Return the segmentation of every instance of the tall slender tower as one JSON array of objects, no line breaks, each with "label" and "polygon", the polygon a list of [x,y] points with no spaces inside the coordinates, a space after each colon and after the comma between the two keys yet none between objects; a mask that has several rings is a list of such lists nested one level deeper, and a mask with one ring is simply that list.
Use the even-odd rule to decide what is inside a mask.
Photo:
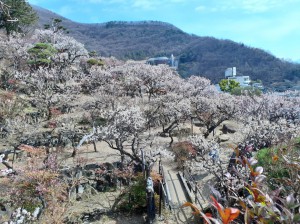
[{"label": "tall slender tower", "polygon": [[175,67],[175,59],[172,53],[171,55],[171,67]]}]

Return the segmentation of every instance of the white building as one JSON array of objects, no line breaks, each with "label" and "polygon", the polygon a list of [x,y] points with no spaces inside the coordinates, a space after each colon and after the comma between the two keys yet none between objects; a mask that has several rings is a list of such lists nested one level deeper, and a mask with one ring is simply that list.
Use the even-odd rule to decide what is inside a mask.
[{"label": "white building", "polygon": [[225,78],[228,77],[235,77],[236,75],[236,67],[231,67],[233,68],[227,68],[225,71]]},{"label": "white building", "polygon": [[250,86],[250,84],[251,80],[249,76],[237,76],[236,73],[236,67],[231,67],[233,68],[227,68],[225,71],[225,78],[227,78],[229,80],[233,80],[239,83],[241,87]]},{"label": "white building", "polygon": [[173,53],[170,58],[166,57],[162,57],[150,58],[145,62],[148,64],[153,65],[166,64],[170,66],[172,68],[176,70],[178,67],[178,59],[176,59],[173,55]]},{"label": "white building", "polygon": [[249,76],[237,76],[233,77],[228,77],[228,80],[235,80],[233,81],[239,82],[239,83],[241,87],[250,86],[250,83],[251,81]]}]

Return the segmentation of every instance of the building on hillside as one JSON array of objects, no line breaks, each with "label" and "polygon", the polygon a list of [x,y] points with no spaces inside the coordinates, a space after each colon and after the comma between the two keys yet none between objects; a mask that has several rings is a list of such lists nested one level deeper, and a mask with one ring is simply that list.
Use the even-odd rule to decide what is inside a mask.
[{"label": "building on hillside", "polygon": [[230,77],[235,77],[236,75],[236,67],[231,67],[233,68],[227,68],[225,71],[225,78]]},{"label": "building on hillside", "polygon": [[236,67],[231,67],[233,68],[227,68],[225,71],[225,78],[227,78],[229,80],[233,80],[239,83],[241,87],[251,86],[250,85],[251,81],[250,76],[237,76]]},{"label": "building on hillside", "polygon": [[168,65],[172,68],[177,69],[178,67],[178,59],[176,59],[173,55],[173,53],[170,58],[166,57],[161,57],[149,58],[146,62],[147,64],[154,65],[164,64]]},{"label": "building on hillside", "polygon": [[252,87],[262,90],[264,90],[264,85],[263,87],[262,83],[256,82],[258,83],[254,83],[253,82]]}]

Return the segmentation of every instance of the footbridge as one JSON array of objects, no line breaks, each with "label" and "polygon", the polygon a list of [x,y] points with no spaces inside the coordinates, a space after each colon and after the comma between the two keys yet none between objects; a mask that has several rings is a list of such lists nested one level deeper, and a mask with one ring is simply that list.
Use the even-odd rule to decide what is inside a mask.
[{"label": "footbridge", "polygon": [[182,205],[186,202],[190,202],[197,206],[198,208],[203,210],[208,204],[207,200],[201,193],[201,191],[193,177],[187,169],[185,169],[182,171],[176,171],[170,167],[163,166],[160,161],[159,166],[159,172],[163,177],[160,183],[160,192],[162,196],[162,200],[166,207],[168,207],[174,215],[174,217],[178,223],[192,223],[192,213],[190,208],[183,208]]}]

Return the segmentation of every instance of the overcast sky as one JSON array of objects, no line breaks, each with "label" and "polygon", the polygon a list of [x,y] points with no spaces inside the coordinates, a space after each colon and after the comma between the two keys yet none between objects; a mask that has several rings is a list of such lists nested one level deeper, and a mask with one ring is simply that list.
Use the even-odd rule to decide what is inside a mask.
[{"label": "overcast sky", "polygon": [[99,23],[111,21],[130,21],[151,20],[168,22],[176,26],[186,32],[202,36],[212,36],[217,38],[228,39],[245,44],[252,47],[261,48],[280,58],[296,60],[300,60],[300,0],[29,0],[29,3],[37,5],[50,10],[76,22],[89,23]]}]

